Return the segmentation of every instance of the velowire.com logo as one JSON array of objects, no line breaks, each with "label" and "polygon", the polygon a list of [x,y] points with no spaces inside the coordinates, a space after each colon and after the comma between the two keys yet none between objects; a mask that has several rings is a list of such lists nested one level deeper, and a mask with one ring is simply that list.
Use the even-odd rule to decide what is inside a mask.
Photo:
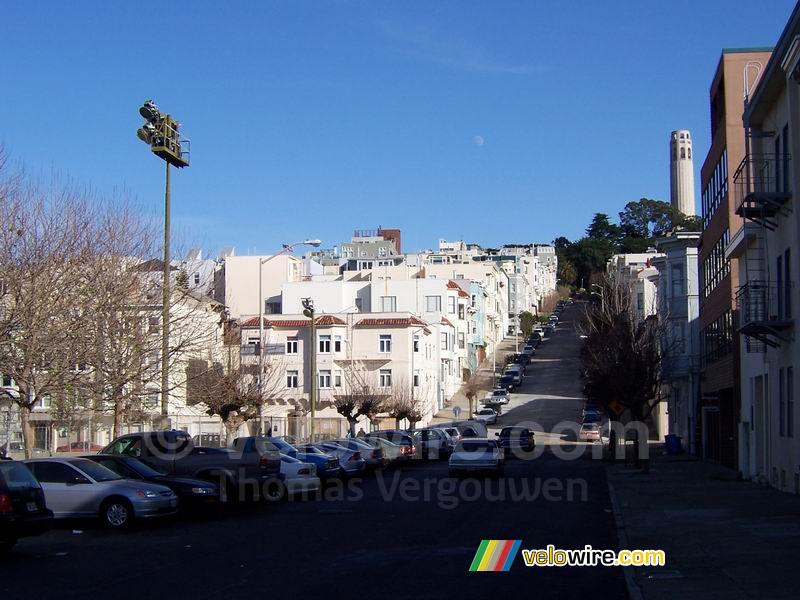
[{"label": "velowire.com logo", "polygon": [[515,557],[519,550],[521,540],[483,540],[480,545],[468,571],[509,571]]}]

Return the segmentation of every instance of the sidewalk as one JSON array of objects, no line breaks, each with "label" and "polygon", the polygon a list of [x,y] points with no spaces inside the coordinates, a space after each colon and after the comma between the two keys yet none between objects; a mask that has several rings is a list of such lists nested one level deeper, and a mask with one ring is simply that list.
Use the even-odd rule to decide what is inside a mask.
[{"label": "sidewalk", "polygon": [[630,598],[650,600],[700,599],[704,600],[756,598],[798,598],[798,586],[793,576],[800,548],[800,497],[784,493],[750,482],[738,481],[736,472],[685,456],[663,456],[663,446],[651,446],[650,474],[642,474],[631,465],[608,464],[607,476],[619,530],[621,548],[665,550],[665,567],[637,567],[628,572],[635,581],[629,581]]},{"label": "sidewalk", "polygon": [[[445,406],[432,418],[431,425],[455,420],[452,407],[458,406],[462,409],[458,420],[465,420],[469,418],[469,401],[463,393],[463,387],[447,401]],[[486,359],[478,366],[479,381],[481,388],[472,409],[477,410],[481,401],[492,387],[492,355],[487,355]],[[515,337],[511,336],[498,343],[495,355],[495,365],[499,376],[502,371],[504,356],[515,352]],[[522,335],[519,336],[520,349],[524,344]]]}]

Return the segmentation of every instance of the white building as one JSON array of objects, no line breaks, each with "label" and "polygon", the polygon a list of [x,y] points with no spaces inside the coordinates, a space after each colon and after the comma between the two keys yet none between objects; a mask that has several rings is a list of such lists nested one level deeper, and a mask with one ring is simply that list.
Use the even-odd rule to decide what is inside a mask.
[{"label": "white building", "polygon": [[657,289],[651,278],[659,273],[652,265],[653,260],[664,256],[653,251],[645,253],[630,253],[613,255],[607,264],[607,272],[623,285],[627,286],[631,294],[632,302],[632,310],[636,319],[641,320],[657,313]]},{"label": "white building", "polygon": [[744,119],[750,152],[734,172],[733,207],[745,224],[731,239],[726,250],[726,257],[737,258],[740,287],[737,292],[737,307],[739,316],[741,408],[739,427],[739,464],[743,477],[764,482],[784,491],[800,494],[800,436],[797,431],[798,413],[796,404],[800,358],[795,322],[799,309],[796,276],[800,250],[800,219],[795,190],[800,190],[800,92],[800,9],[796,8],[760,78],[756,87],[747,91]]},{"label": "white building", "polygon": [[697,244],[701,233],[680,231],[656,241],[657,247],[664,254],[652,260],[652,264],[658,271],[658,277],[652,279],[657,286],[659,320],[663,328],[661,369],[663,381],[662,396],[667,398],[666,405],[662,404],[660,413],[662,429],[659,436],[669,433],[679,436],[684,447],[691,453],[695,452],[696,407],[699,391],[700,342],[698,321],[699,315],[699,285]]}]

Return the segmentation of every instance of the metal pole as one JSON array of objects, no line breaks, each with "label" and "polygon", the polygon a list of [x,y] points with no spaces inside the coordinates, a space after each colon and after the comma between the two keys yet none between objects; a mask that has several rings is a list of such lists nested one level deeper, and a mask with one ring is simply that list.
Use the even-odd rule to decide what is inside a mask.
[{"label": "metal pole", "polygon": [[311,315],[310,336],[310,341],[311,345],[310,352],[310,369],[311,379],[310,402],[310,412],[311,416],[310,431],[310,442],[314,441],[315,420],[317,387],[318,375],[316,371],[316,353],[315,312],[313,308],[310,311]]},{"label": "metal pole", "polygon": [[[258,258],[259,282],[258,286],[259,292],[258,307],[259,330],[258,353],[258,392],[259,402],[262,402],[263,388],[262,380],[263,372],[264,332],[264,305],[262,287],[262,272],[263,262],[261,258]],[[257,423],[258,425],[258,433],[261,434],[263,427],[263,415],[260,410]]]},{"label": "metal pole", "polygon": [[170,185],[170,163],[166,161],[165,211],[164,235],[163,280],[162,328],[161,361],[161,412],[164,429],[168,426],[167,421],[168,411],[169,366],[169,362],[170,308],[171,295],[170,290]]}]

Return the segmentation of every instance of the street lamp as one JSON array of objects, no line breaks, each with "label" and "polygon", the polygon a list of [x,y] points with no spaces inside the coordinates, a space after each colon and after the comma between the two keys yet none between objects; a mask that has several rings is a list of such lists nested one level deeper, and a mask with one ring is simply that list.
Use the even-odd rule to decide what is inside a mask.
[{"label": "street lamp", "polygon": [[161,112],[152,100],[148,100],[138,109],[145,122],[137,131],[137,137],[150,146],[152,152],[165,161],[166,168],[164,233],[162,329],[161,360],[161,417],[165,422],[168,414],[169,362],[168,358],[170,326],[169,317],[170,289],[170,165],[180,168],[189,166],[190,140],[182,139],[179,132],[180,124],[169,115]]}]

